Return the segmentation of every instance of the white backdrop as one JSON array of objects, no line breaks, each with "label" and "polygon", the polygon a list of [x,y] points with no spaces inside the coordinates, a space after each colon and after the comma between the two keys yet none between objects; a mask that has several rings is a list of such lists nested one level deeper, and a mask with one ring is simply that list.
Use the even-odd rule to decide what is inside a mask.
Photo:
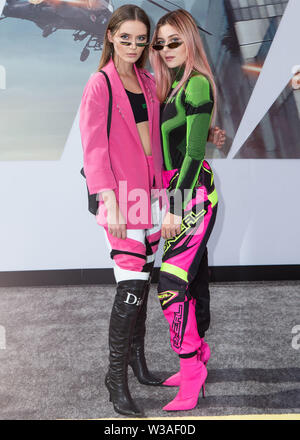
[{"label": "white backdrop", "polygon": [[[106,249],[102,228],[98,226],[94,218],[86,209],[87,204],[85,183],[79,172],[82,162],[82,152],[77,117],[72,128],[62,159],[58,162],[29,161],[0,162],[1,229],[0,258],[1,271],[89,268],[105,268],[112,266]],[[300,182],[300,162],[296,160],[228,160],[216,159],[210,162],[215,172],[215,179],[220,201],[217,219],[209,244],[209,263],[214,266],[240,265],[299,264],[300,235],[298,229],[300,222],[299,194]]]},{"label": "white backdrop", "polygon": [[[0,196],[1,200],[0,237],[0,271],[42,270],[50,269],[108,268],[112,265],[105,245],[102,228],[97,225],[94,217],[88,213],[85,183],[79,172],[82,165],[82,152],[77,115],[70,132],[61,161],[0,161]],[[300,222],[299,194],[300,182],[300,160],[249,160],[215,159],[210,161],[215,173],[215,179],[220,201],[216,224],[209,245],[209,264],[213,266],[299,264],[300,235],[298,229]],[[273,70],[272,82],[285,84],[288,80],[287,73],[293,67],[285,64],[285,69]],[[278,50],[285,51],[294,35],[295,29],[290,25],[290,34],[285,34],[277,44]],[[263,94],[256,94],[256,108],[268,99],[268,87]],[[156,264],[160,264],[161,247]],[[291,0],[292,4],[297,5],[296,0]]]}]

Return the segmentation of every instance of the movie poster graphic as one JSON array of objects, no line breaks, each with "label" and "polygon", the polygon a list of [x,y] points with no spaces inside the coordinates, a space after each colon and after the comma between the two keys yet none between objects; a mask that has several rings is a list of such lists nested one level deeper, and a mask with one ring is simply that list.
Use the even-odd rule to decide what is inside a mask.
[{"label": "movie poster graphic", "polygon": [[[114,0],[5,0],[0,19],[0,123],[0,160],[59,160],[79,107],[83,89],[90,75],[98,69],[106,26],[114,10],[127,2]],[[178,8],[188,9],[203,30],[199,30],[215,77],[218,91],[218,110],[216,124],[227,131],[227,139],[224,148],[219,150],[209,143],[207,149],[207,157],[226,158],[234,137],[287,5],[288,0],[197,0],[151,1],[129,1],[142,7],[149,15],[153,27],[162,14]],[[289,83],[235,157],[245,159],[300,158],[300,105],[299,92]]]}]

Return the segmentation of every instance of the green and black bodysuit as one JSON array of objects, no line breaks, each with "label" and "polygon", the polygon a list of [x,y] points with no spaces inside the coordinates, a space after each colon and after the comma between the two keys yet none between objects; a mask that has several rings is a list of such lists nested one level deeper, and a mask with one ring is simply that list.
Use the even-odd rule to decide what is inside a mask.
[{"label": "green and black bodysuit", "polygon": [[179,173],[175,188],[174,195],[170,200],[170,212],[181,215],[181,212],[175,212],[174,206],[178,206],[174,201],[179,194],[182,199],[182,209],[184,209],[192,197],[193,191],[199,176],[205,155],[205,150],[210,126],[214,103],[212,88],[207,78],[198,72],[193,72],[191,76],[184,86],[180,88],[172,98],[171,103],[166,103],[170,95],[179,82],[178,76],[182,75],[182,71],[177,71],[178,73],[167,98],[161,109],[161,129],[164,163],[165,170],[171,170],[178,169]]}]

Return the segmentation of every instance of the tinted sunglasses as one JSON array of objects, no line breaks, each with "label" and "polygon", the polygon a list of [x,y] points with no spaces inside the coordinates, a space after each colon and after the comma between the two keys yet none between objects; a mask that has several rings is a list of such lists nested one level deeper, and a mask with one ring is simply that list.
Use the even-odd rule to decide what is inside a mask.
[{"label": "tinted sunglasses", "polygon": [[[134,43],[132,42],[126,41],[122,41],[122,40],[118,42],[121,44],[121,45],[129,47],[130,46]],[[149,43],[136,43],[136,46],[139,47],[145,47],[149,45]]]},{"label": "tinted sunglasses", "polygon": [[169,48],[170,49],[175,49],[182,45],[184,43],[182,42],[174,42],[164,45],[160,44],[156,44],[152,45],[152,48],[157,51],[162,51],[165,46]]}]

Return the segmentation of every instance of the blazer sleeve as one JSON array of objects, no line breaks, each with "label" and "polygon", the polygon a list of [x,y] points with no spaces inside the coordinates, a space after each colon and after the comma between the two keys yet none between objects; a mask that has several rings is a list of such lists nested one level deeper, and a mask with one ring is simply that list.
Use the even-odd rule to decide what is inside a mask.
[{"label": "blazer sleeve", "polygon": [[100,73],[94,73],[88,81],[84,89],[80,107],[80,114],[79,123],[83,153],[83,161],[87,184],[90,194],[95,194],[105,190],[112,190],[117,188],[116,180],[111,166],[111,162],[109,154],[109,145],[107,135],[107,124],[109,95],[106,81],[104,75]]}]

